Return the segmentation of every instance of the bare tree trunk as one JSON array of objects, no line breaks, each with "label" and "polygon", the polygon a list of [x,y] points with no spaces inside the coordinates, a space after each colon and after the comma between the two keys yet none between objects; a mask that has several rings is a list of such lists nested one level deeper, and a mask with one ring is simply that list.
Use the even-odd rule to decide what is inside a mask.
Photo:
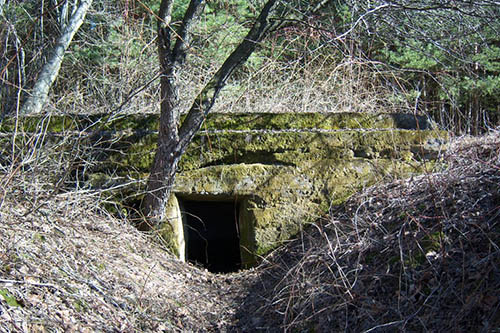
[{"label": "bare tree trunk", "polygon": [[57,77],[59,73],[60,68],[64,55],[74,36],[84,21],[87,12],[92,3],[93,0],[81,0],[76,10],[69,20],[68,24],[64,25],[61,36],[58,40],[51,57],[47,63],[43,67],[41,71],[30,95],[24,104],[20,113],[24,115],[34,113],[39,113],[47,100],[50,88]]},{"label": "bare tree trunk", "polygon": [[195,18],[197,12],[203,8],[206,1],[192,0],[187,10],[181,26],[175,34],[176,41],[175,46],[171,48],[172,27],[169,26],[173,1],[163,0],[158,15],[162,20],[158,26],[159,55],[162,73],[161,84],[161,110],[159,136],[157,149],[147,186],[147,191],[142,206],[142,211],[146,218],[138,228],[148,230],[160,224],[165,219],[165,209],[175,179],[176,169],[182,155],[202,124],[214,104],[219,92],[224,86],[227,80],[237,67],[244,63],[256,48],[258,44],[269,30],[279,25],[281,21],[270,19],[274,15],[283,14],[287,7],[278,6],[279,0],[269,0],[264,6],[256,21],[244,39],[231,54],[193,102],[187,116],[180,127],[178,127],[179,119],[178,111],[175,109],[176,99],[174,75],[175,67],[181,65],[184,59],[189,35],[189,26]]}]

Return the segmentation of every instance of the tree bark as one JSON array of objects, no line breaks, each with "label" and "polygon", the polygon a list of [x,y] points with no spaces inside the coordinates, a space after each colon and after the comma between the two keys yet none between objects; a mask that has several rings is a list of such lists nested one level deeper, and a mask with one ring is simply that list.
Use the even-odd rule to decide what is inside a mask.
[{"label": "tree bark", "polygon": [[279,25],[281,21],[272,19],[273,15],[283,14],[286,8],[278,5],[280,0],[269,0],[264,6],[254,24],[244,39],[230,55],[196,98],[193,103],[182,125],[178,127],[179,114],[176,108],[176,100],[174,76],[175,66],[182,64],[189,34],[189,26],[195,18],[197,12],[205,2],[197,0],[191,1],[181,25],[176,34],[176,43],[171,51],[171,38],[170,15],[173,1],[163,0],[160,9],[159,15],[161,19],[158,26],[159,46],[159,55],[162,74],[161,85],[161,109],[158,145],[147,186],[147,191],[142,204],[142,209],[145,219],[138,227],[142,230],[150,230],[161,224],[165,217],[165,209],[175,180],[176,168],[182,156],[213,106],[218,95],[235,69],[246,61],[269,30]]},{"label": "tree bark", "polygon": [[71,17],[67,25],[65,25],[61,35],[58,40],[51,57],[47,63],[43,67],[33,88],[31,94],[23,105],[20,114],[24,115],[41,112],[43,107],[47,100],[49,91],[59,72],[64,55],[74,36],[84,21],[87,12],[92,3],[93,0],[82,0],[74,13]]}]

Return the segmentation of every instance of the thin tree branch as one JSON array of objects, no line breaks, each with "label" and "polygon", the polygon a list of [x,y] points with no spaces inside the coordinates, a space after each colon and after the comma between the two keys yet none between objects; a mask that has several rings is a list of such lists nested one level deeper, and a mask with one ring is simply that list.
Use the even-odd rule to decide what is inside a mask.
[{"label": "thin tree branch", "polygon": [[172,59],[174,64],[182,64],[185,59],[186,48],[187,49],[190,38],[189,30],[195,17],[202,11],[205,5],[206,1],[195,0],[191,0],[180,27],[177,32],[176,41],[174,48],[172,51]]}]

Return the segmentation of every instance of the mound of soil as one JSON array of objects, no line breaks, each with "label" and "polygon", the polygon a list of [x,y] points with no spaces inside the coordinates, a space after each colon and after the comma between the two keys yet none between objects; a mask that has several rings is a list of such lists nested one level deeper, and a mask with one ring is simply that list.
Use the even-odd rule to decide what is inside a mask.
[{"label": "mound of soil", "polygon": [[347,204],[332,211],[329,216],[304,231],[300,238],[272,254],[259,269],[259,276],[252,284],[247,298],[243,300],[237,328],[244,331],[260,328],[267,331],[356,332],[432,331],[463,332],[487,332],[500,330],[500,138],[498,133],[479,139],[460,139],[444,157],[448,167],[445,171],[373,187],[351,198]]}]

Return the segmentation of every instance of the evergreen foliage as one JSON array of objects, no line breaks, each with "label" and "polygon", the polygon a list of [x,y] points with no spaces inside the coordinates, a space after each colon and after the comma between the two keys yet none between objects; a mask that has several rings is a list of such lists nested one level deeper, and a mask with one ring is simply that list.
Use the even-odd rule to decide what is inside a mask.
[{"label": "evergreen foliage", "polygon": [[[392,67],[405,85],[407,92],[406,97],[414,102],[414,107],[436,116],[442,124],[449,125],[453,130],[476,133],[486,130],[489,125],[498,123],[500,116],[499,104],[500,100],[500,73],[499,69],[500,61],[500,19],[500,7],[493,1],[485,1],[478,3],[466,1],[414,1],[398,0],[386,2],[376,1],[367,4],[357,1],[350,1],[350,10],[354,13],[353,22],[363,17],[364,26],[358,26],[359,34],[362,40],[371,39],[376,41],[377,49],[371,53],[372,58]],[[366,15],[370,10],[374,10],[371,15]]]}]

